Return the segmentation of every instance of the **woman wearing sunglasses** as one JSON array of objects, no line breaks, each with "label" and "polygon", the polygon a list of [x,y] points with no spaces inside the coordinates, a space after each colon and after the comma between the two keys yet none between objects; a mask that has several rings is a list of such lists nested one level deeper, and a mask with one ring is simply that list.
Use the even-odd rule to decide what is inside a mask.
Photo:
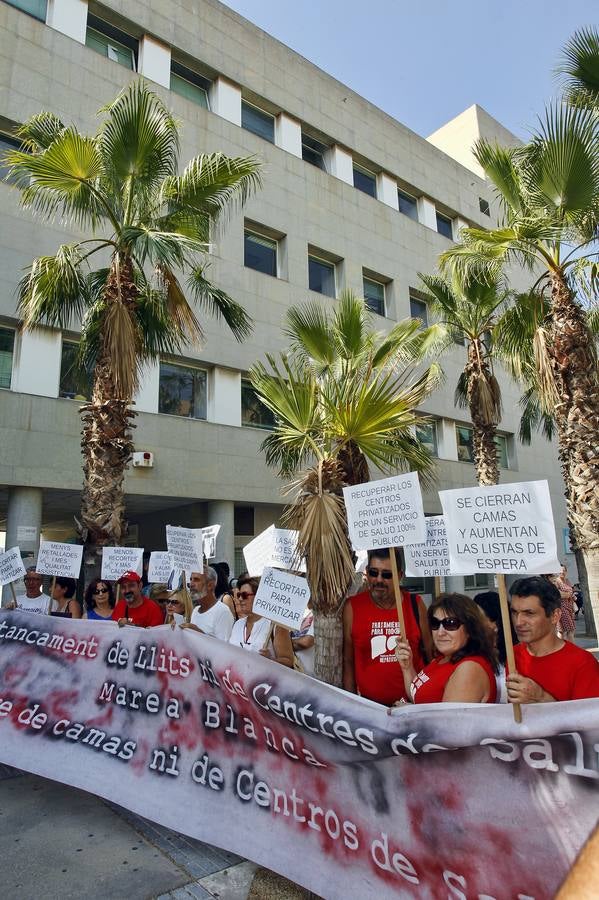
[{"label": "woman wearing sunglasses", "polygon": [[111,617],[115,604],[115,600],[112,585],[107,581],[100,579],[94,579],[88,586],[85,593],[85,605],[86,609],[85,618],[91,620],[112,621]]},{"label": "woman wearing sunglasses", "polygon": [[165,624],[170,624],[174,627],[177,624],[181,625],[190,622],[193,609],[191,598],[187,591],[174,591],[168,598],[166,602],[166,609]]},{"label": "woman wearing sunglasses", "polygon": [[494,703],[496,699],[496,687],[495,674],[498,669],[497,656],[490,633],[478,607],[470,597],[456,593],[440,595],[428,609],[428,619],[437,656],[418,673],[414,667],[410,645],[406,640],[400,639],[397,644],[396,655],[402,669],[407,694],[412,703],[461,702],[480,703]]},{"label": "woman wearing sunglasses", "polygon": [[260,579],[255,577],[241,576],[238,581],[238,594],[236,604],[240,618],[234,622],[229,642],[234,645],[251,651],[258,652],[268,658],[273,658],[278,662],[293,669],[294,663],[294,655],[289,631],[279,626],[275,626],[273,631],[271,621],[253,613],[253,604],[255,595],[258,589]]}]

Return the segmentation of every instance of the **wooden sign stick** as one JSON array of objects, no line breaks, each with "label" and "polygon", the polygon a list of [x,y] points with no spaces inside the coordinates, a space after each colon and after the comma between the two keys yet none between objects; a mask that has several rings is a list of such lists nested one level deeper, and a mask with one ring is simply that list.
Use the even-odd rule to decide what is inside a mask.
[{"label": "wooden sign stick", "polygon": [[437,600],[441,593],[441,580],[440,576],[434,576],[434,592],[435,600],[436,598]]},{"label": "wooden sign stick", "polygon": [[[504,574],[497,574],[497,580],[499,592],[501,613],[509,674],[517,674],[512,636],[510,613],[505,578]],[[522,723],[522,712],[520,704],[514,702],[513,707],[514,720],[518,723]]]},{"label": "wooden sign stick", "polygon": [[16,609],[17,603],[16,595],[14,585],[11,581],[9,584],[12,596],[13,602]]},{"label": "wooden sign stick", "polygon": [[121,589],[120,581],[117,581],[116,587],[115,604],[119,602],[120,598],[120,587]]},{"label": "wooden sign stick", "polygon": [[49,610],[51,613],[52,609],[52,604],[55,602],[54,597],[54,592],[56,584],[56,577],[55,574],[52,578],[50,593],[50,601]]},{"label": "wooden sign stick", "polygon": [[405,621],[403,612],[402,597],[399,579],[395,549],[393,546],[390,550],[390,557],[391,565],[398,617],[401,631],[401,636],[403,639],[407,639],[405,626]]}]

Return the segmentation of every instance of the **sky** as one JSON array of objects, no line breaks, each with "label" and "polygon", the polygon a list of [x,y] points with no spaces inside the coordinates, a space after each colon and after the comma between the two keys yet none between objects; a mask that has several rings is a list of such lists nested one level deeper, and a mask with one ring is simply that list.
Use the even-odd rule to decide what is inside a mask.
[{"label": "sky", "polygon": [[558,94],[559,85],[553,73],[565,41],[579,27],[599,23],[599,3],[595,0],[368,0],[238,0],[223,0],[230,7],[424,137],[476,102],[519,137],[525,137],[550,99]]}]

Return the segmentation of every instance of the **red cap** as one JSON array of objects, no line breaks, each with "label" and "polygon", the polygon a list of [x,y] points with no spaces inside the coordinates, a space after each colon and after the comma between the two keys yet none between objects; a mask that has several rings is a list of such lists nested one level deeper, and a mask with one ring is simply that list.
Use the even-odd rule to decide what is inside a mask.
[{"label": "red cap", "polygon": [[125,582],[141,582],[142,580],[140,576],[136,572],[128,571],[123,574],[118,580],[119,585]]}]

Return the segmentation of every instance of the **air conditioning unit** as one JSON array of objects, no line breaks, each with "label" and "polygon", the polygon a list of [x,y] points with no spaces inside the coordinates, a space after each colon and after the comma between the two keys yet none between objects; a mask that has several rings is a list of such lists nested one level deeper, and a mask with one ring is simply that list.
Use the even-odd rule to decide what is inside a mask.
[{"label": "air conditioning unit", "polygon": [[146,451],[137,451],[133,453],[132,460],[133,467],[153,467],[154,463],[154,456],[152,452]]}]

